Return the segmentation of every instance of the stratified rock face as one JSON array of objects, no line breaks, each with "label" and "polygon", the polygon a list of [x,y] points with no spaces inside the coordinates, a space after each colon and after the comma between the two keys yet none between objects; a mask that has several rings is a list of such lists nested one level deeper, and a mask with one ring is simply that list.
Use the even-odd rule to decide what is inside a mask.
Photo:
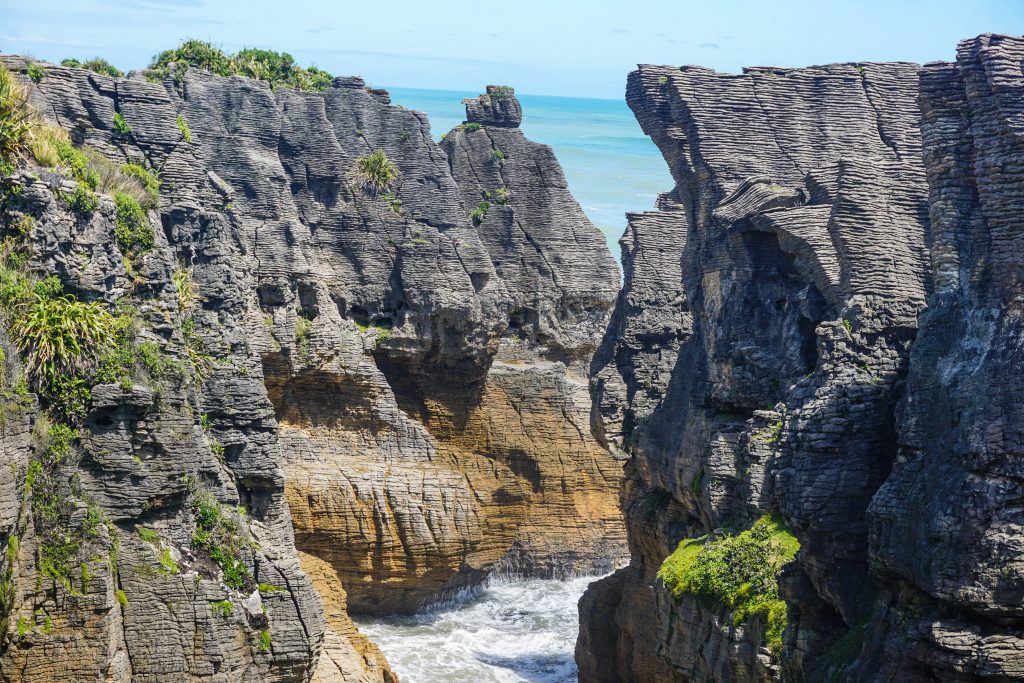
[{"label": "stratified rock face", "polygon": [[631,454],[623,500],[632,554],[631,566],[592,586],[580,605],[582,625],[577,651],[582,681],[769,680],[782,676],[781,661],[767,650],[758,618],[735,626],[730,611],[685,596],[677,603],[654,575],[681,539],[698,537],[723,527],[744,528],[769,511],[780,512],[801,543],[802,551],[786,571],[781,590],[791,609],[783,659],[792,677],[800,678],[835,639],[870,613],[876,592],[868,573],[867,507],[896,456],[894,411],[905,379],[909,350],[930,284],[927,265],[928,211],[917,102],[918,66],[907,64],[852,64],[798,69],[750,69],[736,76],[703,69],[642,66],[630,76],[626,97],[643,127],[662,151],[678,186],[659,200],[659,211],[632,216],[622,245],[626,279],[609,331],[592,365],[596,430],[606,442]]},{"label": "stratified rock face", "polygon": [[[440,147],[432,141],[425,115],[390,105],[388,95],[342,77],[324,94],[281,89],[241,77],[221,78],[193,68],[158,84],[136,75],[117,80],[82,70],[48,65],[38,83],[20,76],[44,116],[116,164],[131,162],[158,171],[162,183],[154,248],[130,263],[119,250],[110,198],[88,222],[74,215],[61,198],[75,183],[46,169],[19,170],[3,214],[5,230],[32,216],[33,270],[57,273],[66,288],[87,299],[129,303],[137,309],[141,336],[190,368],[198,345],[211,357],[206,378],[193,374],[170,386],[151,380],[96,386],[85,434],[76,448],[82,493],[113,526],[102,526],[96,543],[115,558],[92,567],[88,587],[36,586],[35,549],[23,505],[34,403],[2,421],[0,493],[0,541],[15,533],[15,598],[0,679],[20,682],[24,671],[104,671],[108,680],[392,681],[384,656],[354,629],[347,613],[408,611],[495,571],[551,576],[610,569],[627,554],[618,491],[623,466],[591,434],[587,367],[613,306],[619,275],[601,237],[572,198],[550,149],[527,141],[516,127],[521,111],[510,88],[490,92],[499,100],[471,131],[452,133],[498,140],[508,155],[494,168],[491,146]],[[210,493],[253,539],[245,556],[252,578],[243,596],[227,589],[195,547],[197,488]],[[376,189],[359,169],[359,159],[380,151],[396,166],[397,179]],[[479,222],[468,215],[483,188],[509,190]],[[185,303],[176,286],[180,273],[189,273],[199,301]],[[5,372],[15,382],[17,353],[7,350]],[[178,573],[161,566],[165,549],[178,561]],[[466,174],[487,167],[492,173],[482,185]],[[26,62],[5,57],[6,66],[23,74]],[[73,639],[66,628],[86,620]],[[115,112],[131,129],[117,131]]]},{"label": "stratified rock face", "polygon": [[960,43],[955,64],[925,65],[921,80],[922,133],[928,177],[935,287],[913,348],[905,400],[899,415],[899,456],[891,474],[874,498],[870,507],[871,553],[886,593],[867,629],[867,641],[850,678],[917,681],[1024,680],[1024,517],[1021,506],[1024,472],[1021,448],[1024,420],[1021,292],[1024,194],[1024,39],[987,35]]}]

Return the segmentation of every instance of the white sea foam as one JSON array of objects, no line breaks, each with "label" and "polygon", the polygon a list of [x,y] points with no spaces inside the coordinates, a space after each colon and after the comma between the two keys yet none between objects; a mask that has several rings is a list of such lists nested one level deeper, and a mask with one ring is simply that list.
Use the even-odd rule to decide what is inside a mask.
[{"label": "white sea foam", "polygon": [[569,683],[578,680],[573,654],[578,628],[577,601],[595,576],[566,580],[494,580],[481,589],[464,593],[453,600],[417,615],[358,620],[360,629],[379,645],[403,683]]}]

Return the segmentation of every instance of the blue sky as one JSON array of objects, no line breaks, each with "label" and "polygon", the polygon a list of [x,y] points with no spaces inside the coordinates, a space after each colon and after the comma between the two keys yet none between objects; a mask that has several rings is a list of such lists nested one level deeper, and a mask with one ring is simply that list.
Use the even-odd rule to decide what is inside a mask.
[{"label": "blue sky", "polygon": [[283,50],[338,75],[361,75],[374,85],[479,91],[485,83],[509,83],[523,93],[621,98],[627,73],[638,63],[699,64],[730,72],[747,65],[796,66],[858,60],[903,60],[920,62],[953,59],[956,40],[985,32],[1024,34],[1024,0],[819,0],[809,1],[685,0],[633,1],[523,0],[506,4],[472,1],[430,2],[398,0],[346,2],[207,0],[0,0],[0,52],[21,53],[52,61],[71,56],[86,58],[101,55],[125,70],[146,66],[152,55],[188,37],[207,39],[231,51],[246,46]]}]

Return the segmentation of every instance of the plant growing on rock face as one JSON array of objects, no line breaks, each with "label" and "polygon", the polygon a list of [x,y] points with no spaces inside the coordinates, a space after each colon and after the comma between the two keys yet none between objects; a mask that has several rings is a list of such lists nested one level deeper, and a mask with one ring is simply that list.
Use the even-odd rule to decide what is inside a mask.
[{"label": "plant growing on rock face", "polygon": [[7,69],[0,67],[0,177],[12,172],[16,161],[26,150],[30,139],[31,121],[24,90]]},{"label": "plant growing on rock face", "polygon": [[27,301],[17,305],[10,328],[14,344],[21,354],[31,381],[38,387],[49,387],[63,378],[70,377],[90,366],[114,340],[115,320],[102,304],[95,302],[82,302],[69,295],[46,297],[35,294]]},{"label": "plant growing on rock face", "polygon": [[145,193],[144,197],[136,197],[143,209],[156,209],[159,204],[159,190],[162,183],[156,176],[143,166],[130,163],[121,166],[119,170],[122,175],[135,180],[141,186]]},{"label": "plant growing on rock face", "polygon": [[402,202],[400,198],[393,194],[387,194],[383,195],[383,199],[387,202],[392,213],[399,215],[402,215],[403,211]]},{"label": "plant growing on rock face", "polygon": [[310,334],[312,325],[312,321],[300,315],[296,318],[295,333],[295,342],[297,357],[301,360],[307,359],[309,355],[310,339]]},{"label": "plant growing on rock face", "polygon": [[399,176],[399,172],[397,168],[388,158],[384,150],[376,150],[370,154],[357,159],[356,170],[361,179],[364,190],[374,195],[384,192],[388,192]]},{"label": "plant growing on rock face", "polygon": [[490,207],[490,203],[482,200],[474,209],[469,212],[469,216],[475,226],[480,224],[480,223],[486,215]]},{"label": "plant growing on rock face", "polygon": [[40,64],[32,62],[26,67],[26,73],[33,82],[38,84],[43,79],[46,69]]},{"label": "plant growing on rock face", "polygon": [[70,209],[83,216],[88,216],[95,212],[99,207],[99,197],[80,183],[72,193],[64,193],[62,196]]},{"label": "plant growing on rock face", "polygon": [[779,597],[778,576],[783,566],[792,560],[799,549],[799,543],[777,515],[767,515],[756,521],[751,528],[736,535],[724,535],[682,540],[674,553],[665,560],[657,575],[676,600],[687,594],[714,605],[723,606],[733,611],[733,624],[738,625],[752,618],[762,618],[766,626],[765,635],[769,649],[777,657],[782,649],[781,637],[786,624],[786,605]]},{"label": "plant growing on rock face", "polygon": [[234,609],[234,604],[229,600],[220,600],[211,603],[211,609],[214,614],[224,618],[230,617]]},{"label": "plant growing on rock face", "polygon": [[113,126],[116,132],[122,135],[127,136],[131,135],[132,131],[131,128],[122,114],[118,112],[114,114]]},{"label": "plant growing on rock face", "polygon": [[250,544],[243,536],[242,530],[229,508],[220,504],[210,492],[193,487],[192,508],[194,512],[196,527],[193,537],[193,542],[197,548],[203,548],[223,572],[223,582],[227,587],[239,590],[252,582],[249,570],[242,558],[242,550]]},{"label": "plant growing on rock face", "polygon": [[129,257],[136,256],[152,249],[155,243],[155,232],[139,202],[129,194],[119,192],[114,194],[114,198],[116,210],[115,219],[115,233],[118,244],[122,252]]},{"label": "plant growing on rock face", "polygon": [[501,205],[507,205],[510,199],[511,195],[510,191],[506,188],[502,187],[496,189],[494,194]]},{"label": "plant growing on rock face", "polygon": [[503,161],[507,158],[503,151],[497,148],[492,151],[490,157],[491,161]]},{"label": "plant growing on rock face", "polygon": [[184,263],[179,261],[177,267],[172,276],[172,280],[175,286],[180,310],[184,313],[187,313],[193,309],[198,301],[199,297],[193,280],[191,270],[186,268]]},{"label": "plant growing on rock face", "polygon": [[465,131],[470,132],[474,132],[479,130],[483,127],[480,123],[474,122],[464,124]]},{"label": "plant growing on rock face", "polygon": [[180,132],[182,140],[187,143],[192,143],[192,135],[187,122],[181,114],[178,114],[176,120],[176,124]]}]

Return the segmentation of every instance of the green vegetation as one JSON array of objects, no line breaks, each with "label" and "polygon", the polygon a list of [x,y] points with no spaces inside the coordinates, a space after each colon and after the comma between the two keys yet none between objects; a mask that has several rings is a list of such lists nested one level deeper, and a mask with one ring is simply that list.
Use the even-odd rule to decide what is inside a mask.
[{"label": "green vegetation", "polygon": [[502,205],[507,205],[510,199],[511,195],[510,191],[506,188],[502,187],[496,189],[494,193],[498,201]]},{"label": "green vegetation", "polygon": [[271,584],[261,583],[258,586],[258,590],[262,593],[269,593],[282,592],[284,589]]},{"label": "green vegetation", "polygon": [[378,344],[387,341],[390,337],[390,328],[380,325],[365,325],[358,323],[356,323],[358,329],[363,333],[372,332],[375,334],[375,338]]},{"label": "green vegetation", "polygon": [[25,363],[29,378],[36,387],[44,392],[79,374],[94,363],[101,353],[113,343],[115,332],[115,319],[101,303],[79,301],[69,295],[47,296],[35,291],[15,295],[20,300],[15,303],[10,330],[15,347],[19,350]]},{"label": "green vegetation", "polygon": [[137,332],[135,323],[130,315],[124,314],[116,318],[116,331],[114,340],[100,361],[97,369],[91,379],[94,384],[107,384],[118,383],[124,391],[131,390],[138,371],[144,371],[149,378],[157,382],[171,375],[184,378],[186,374],[181,364],[166,356],[157,342],[153,341],[139,342],[136,337]]},{"label": "green vegetation", "polygon": [[382,196],[382,197],[389,205],[390,210],[397,215],[402,215],[403,211],[401,198],[400,200],[395,194],[389,193]]},{"label": "green vegetation", "polygon": [[155,531],[141,526],[136,528],[136,531],[141,540],[149,543],[156,544],[160,544],[160,535]]},{"label": "green vegetation", "polygon": [[778,443],[782,436],[784,423],[781,418],[770,425],[770,428],[767,434],[762,432],[756,433],[751,437],[752,441],[770,444]]},{"label": "green vegetation", "polygon": [[125,607],[128,605],[128,599],[125,593],[122,589],[117,589],[115,593],[115,597],[117,601],[120,606]]},{"label": "green vegetation", "polygon": [[182,333],[185,341],[185,349],[196,378],[200,382],[210,375],[212,368],[212,360],[208,352],[207,345],[195,330],[195,317],[190,315],[184,321],[181,326]]},{"label": "green vegetation", "polygon": [[464,124],[465,131],[470,132],[474,132],[479,130],[483,127],[480,123],[474,122]]},{"label": "green vegetation", "polygon": [[124,117],[119,111],[114,114],[113,124],[115,131],[122,135],[127,136],[131,135],[132,131],[131,128]]},{"label": "green vegetation", "polygon": [[661,76],[658,81],[660,86],[664,87],[668,85],[669,83],[669,78],[666,76]]},{"label": "green vegetation", "polygon": [[0,178],[13,172],[15,163],[26,150],[31,138],[31,124],[30,115],[24,90],[7,69],[0,67]]},{"label": "green vegetation", "polygon": [[113,195],[116,209],[115,222],[115,233],[119,247],[124,255],[129,258],[134,258],[152,249],[155,243],[155,231],[146,214],[137,200],[127,193],[118,192]]},{"label": "green vegetation", "polygon": [[309,357],[310,339],[310,334],[312,325],[312,321],[300,315],[296,318],[295,333],[295,343],[297,356],[301,359],[305,359]]},{"label": "green vegetation", "polygon": [[489,158],[493,161],[502,161],[507,158],[503,151],[499,149],[493,149]]},{"label": "green vegetation", "polygon": [[211,609],[214,614],[225,618],[231,615],[234,609],[234,604],[229,600],[220,600],[211,603]]},{"label": "green vegetation", "polygon": [[853,331],[853,327],[851,322],[845,318],[842,319],[842,323],[848,334],[852,335]]},{"label": "green vegetation", "polygon": [[192,136],[189,125],[182,115],[178,113],[176,120],[176,124],[180,132],[182,140],[187,143],[192,143]]},{"label": "green vegetation", "polygon": [[368,192],[374,195],[389,191],[399,175],[398,169],[388,158],[384,151],[378,149],[370,154],[357,159],[356,166],[356,172],[362,180],[363,188]]},{"label": "green vegetation", "polygon": [[513,88],[509,86],[498,86],[489,93],[490,97],[499,99],[503,99],[511,96],[514,92]]},{"label": "green vegetation", "polygon": [[33,627],[27,618],[23,616],[19,616],[17,624],[17,639],[19,642],[23,640],[26,635],[31,631]]},{"label": "green vegetation", "polygon": [[83,216],[88,216],[95,212],[99,207],[99,197],[83,185],[79,184],[73,193],[64,193],[62,197],[69,207],[77,213]]},{"label": "green vegetation", "polygon": [[44,77],[46,70],[41,64],[35,63],[30,63],[26,69],[26,73],[33,82],[38,84]]},{"label": "green vegetation", "polygon": [[469,212],[469,216],[474,225],[478,225],[486,215],[490,207],[489,201],[482,201],[473,209]]},{"label": "green vegetation", "polygon": [[225,462],[225,448],[221,442],[216,439],[211,437],[209,440],[210,450],[221,463]]},{"label": "green vegetation", "polygon": [[671,594],[678,599],[687,593],[708,604],[722,606],[732,611],[734,624],[738,625],[754,618],[762,618],[766,626],[765,634],[769,650],[777,657],[782,650],[781,640],[787,617],[786,608],[778,593],[778,576],[782,567],[793,559],[799,549],[799,543],[777,515],[767,515],[755,522],[751,528],[736,535],[723,534],[718,536],[683,540],[672,555],[665,560],[658,574]]},{"label": "green vegetation", "polygon": [[[73,593],[70,579],[73,568],[78,562],[83,546],[98,538],[102,519],[98,509],[91,509],[77,529],[70,525],[76,506],[69,493],[74,493],[68,479],[61,475],[62,471],[75,469],[74,444],[78,437],[78,432],[65,424],[52,424],[42,416],[38,421],[34,435],[37,455],[30,460],[29,473],[26,477],[26,495],[30,496],[35,528],[39,538],[37,563],[40,581],[45,575]],[[88,587],[88,570],[80,570],[84,586]]]},{"label": "green vegetation", "polygon": [[235,589],[242,589],[251,579],[249,571],[242,559],[242,551],[250,544],[242,535],[241,526],[233,516],[230,508],[220,505],[210,492],[193,487],[192,507],[195,515],[196,528],[192,538],[196,548],[203,548],[223,572],[223,581],[226,586]]},{"label": "green vegetation", "polygon": [[135,164],[125,164],[120,167],[120,172],[125,176],[135,179],[146,193],[146,197],[143,199],[136,197],[143,209],[149,210],[157,208],[159,203],[159,190],[162,183],[158,178],[143,166]]},{"label": "green vegetation", "polygon": [[83,595],[88,593],[88,589],[91,581],[91,576],[87,562],[83,562],[80,566],[80,570],[81,592]]},{"label": "green vegetation", "polygon": [[145,209],[157,207],[160,182],[146,168],[133,164],[118,165],[91,148],[79,149],[72,145],[66,131],[48,124],[40,123],[31,127],[31,137],[28,148],[36,162],[43,166],[57,169],[80,183],[74,194],[64,196],[66,200],[75,210],[87,215],[98,209],[98,200],[91,191],[97,191],[113,195],[119,193],[130,195]]},{"label": "green vegetation", "polygon": [[148,77],[152,80],[168,77],[180,78],[182,73],[181,66],[185,65],[206,70],[221,76],[240,75],[268,82],[272,88],[290,87],[302,90],[324,91],[330,87],[334,77],[329,73],[314,67],[305,68],[298,66],[291,54],[252,48],[246,48],[233,55],[226,53],[208,42],[190,39],[181,43],[178,48],[164,51],[157,55],[149,67]]},{"label": "green vegetation", "polygon": [[258,648],[258,652],[270,652],[271,648],[271,637],[269,629],[262,629],[259,635]]},{"label": "green vegetation", "polygon": [[705,475],[705,470],[703,466],[700,466],[691,481],[691,490],[695,495],[699,494],[702,486]]},{"label": "green vegetation", "polygon": [[172,275],[172,280],[175,286],[180,310],[184,313],[191,311],[195,306],[198,301],[198,295],[192,276],[191,270],[186,268],[184,263],[179,261],[176,269]]},{"label": "green vegetation", "polygon": [[123,73],[104,59],[97,57],[81,63],[78,59],[71,58],[62,60],[61,65],[63,66],[87,69],[96,73],[116,78],[124,77]]},{"label": "green vegetation", "polygon": [[175,575],[179,573],[179,568],[173,556],[169,547],[163,547],[160,552],[158,560],[159,562],[159,572],[163,575]]}]

